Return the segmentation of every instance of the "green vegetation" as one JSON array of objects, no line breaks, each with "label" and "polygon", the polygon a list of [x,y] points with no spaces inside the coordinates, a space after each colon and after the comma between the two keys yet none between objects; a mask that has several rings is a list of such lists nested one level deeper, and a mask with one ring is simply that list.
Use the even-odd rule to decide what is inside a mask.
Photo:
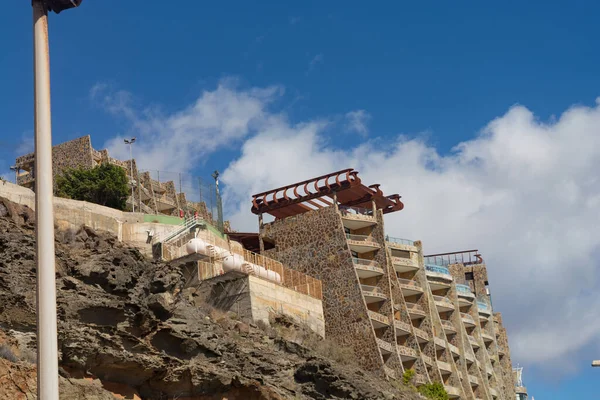
[{"label": "green vegetation", "polygon": [[422,385],[418,388],[418,392],[427,398],[433,400],[448,400],[449,398],[447,393],[443,385],[438,382]]},{"label": "green vegetation", "polygon": [[407,385],[412,385],[412,380],[415,374],[415,371],[412,369],[408,369],[403,373],[402,380],[404,385],[409,386]]},{"label": "green vegetation", "polygon": [[56,195],[60,197],[91,202],[97,204],[121,210],[125,210],[126,206],[126,202],[129,192],[128,178],[124,169],[115,165],[107,164],[103,164],[91,169],[79,168],[67,169],[62,175],[57,177],[56,182]]}]

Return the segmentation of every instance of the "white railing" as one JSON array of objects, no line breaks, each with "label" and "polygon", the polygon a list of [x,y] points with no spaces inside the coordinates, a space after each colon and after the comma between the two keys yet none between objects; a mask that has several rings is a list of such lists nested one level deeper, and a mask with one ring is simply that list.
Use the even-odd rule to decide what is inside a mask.
[{"label": "white railing", "polygon": [[171,230],[154,236],[152,242],[154,244],[168,241],[174,238],[180,234],[194,226],[204,223],[204,220],[200,219],[191,218],[185,219],[178,225],[174,225],[176,226]]}]

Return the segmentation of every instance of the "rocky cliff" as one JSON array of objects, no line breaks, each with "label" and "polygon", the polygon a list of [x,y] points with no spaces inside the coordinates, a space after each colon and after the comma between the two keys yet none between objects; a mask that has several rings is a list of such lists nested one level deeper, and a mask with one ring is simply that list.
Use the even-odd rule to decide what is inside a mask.
[{"label": "rocky cliff", "polygon": [[[238,321],[235,315],[224,314],[201,303],[193,288],[185,288],[185,278],[179,269],[170,265],[147,260],[137,250],[123,246],[113,237],[83,227],[77,231],[56,231],[56,273],[61,385],[61,399],[243,399],[413,399],[416,395],[360,370],[349,363],[344,366],[345,357],[336,357],[331,346],[302,328],[276,317],[273,327],[259,326]],[[36,310],[33,214],[29,209],[0,198],[0,399],[35,399],[35,352]]]}]

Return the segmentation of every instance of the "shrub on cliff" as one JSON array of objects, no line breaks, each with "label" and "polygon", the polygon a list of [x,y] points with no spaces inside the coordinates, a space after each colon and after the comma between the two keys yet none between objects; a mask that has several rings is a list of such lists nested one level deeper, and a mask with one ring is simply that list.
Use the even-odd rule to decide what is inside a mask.
[{"label": "shrub on cliff", "polygon": [[443,385],[438,382],[427,384],[423,385],[418,388],[418,391],[427,398],[433,400],[448,400],[448,395]]},{"label": "shrub on cliff", "polygon": [[56,195],[60,197],[86,201],[121,210],[125,210],[126,206],[126,201],[130,192],[127,175],[123,168],[110,164],[104,164],[90,169],[80,168],[68,169],[61,175],[56,178]]}]

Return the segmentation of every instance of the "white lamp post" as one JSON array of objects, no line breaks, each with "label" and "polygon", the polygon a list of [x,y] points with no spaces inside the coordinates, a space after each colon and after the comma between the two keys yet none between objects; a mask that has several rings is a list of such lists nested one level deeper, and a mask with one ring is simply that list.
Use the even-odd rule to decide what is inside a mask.
[{"label": "white lamp post", "polygon": [[58,400],[59,396],[56,292],[55,279],[55,266],[52,157],[51,122],[49,47],[48,38],[48,11],[60,12],[66,9],[79,6],[82,0],[32,0],[34,40],[34,108],[35,148],[35,188],[37,291],[37,387],[39,400]]}]

